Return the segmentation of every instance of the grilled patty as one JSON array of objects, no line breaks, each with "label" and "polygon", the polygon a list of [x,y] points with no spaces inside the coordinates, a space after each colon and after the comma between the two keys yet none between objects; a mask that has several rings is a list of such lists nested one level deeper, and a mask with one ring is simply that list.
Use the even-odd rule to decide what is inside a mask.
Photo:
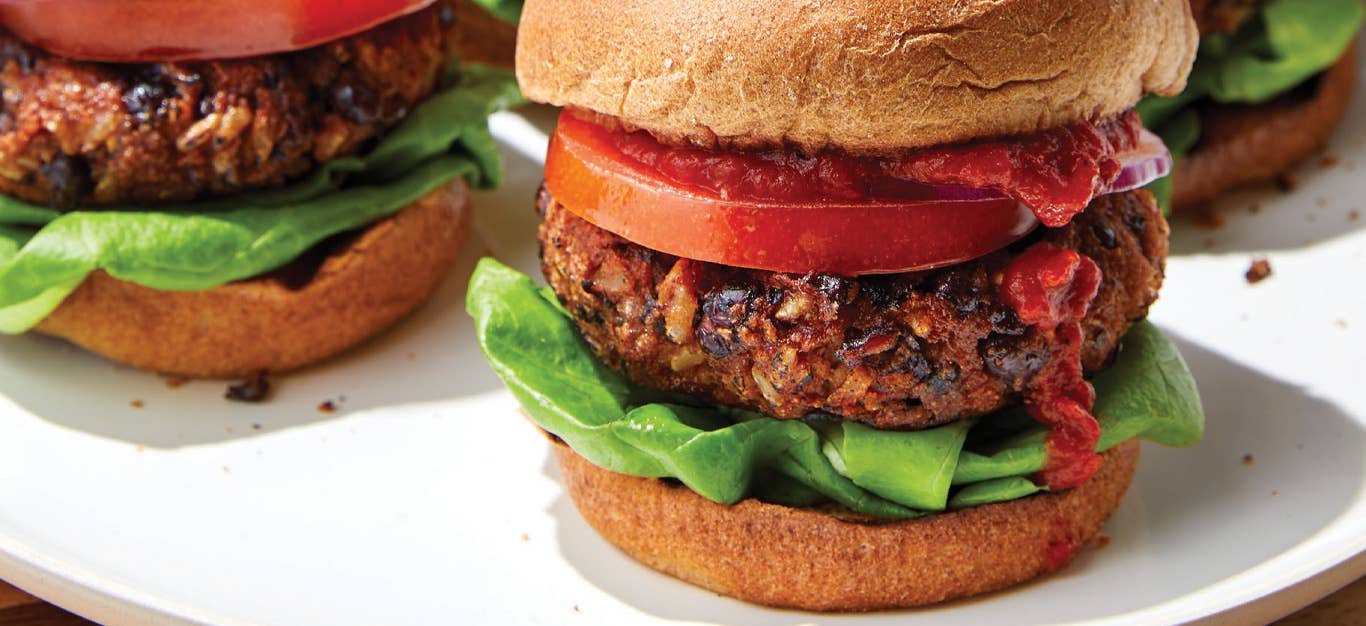
[{"label": "grilled patty", "polygon": [[1167,225],[1147,191],[1100,197],[1066,227],[1040,230],[1011,247],[970,262],[938,270],[852,278],[816,273],[797,275],[736,268],[675,257],[631,243],[572,214],[543,190],[537,202],[545,217],[540,230],[544,274],[561,301],[572,314],[591,348],[605,363],[638,384],[790,419],[823,412],[883,428],[920,428],[994,411],[1019,401],[1019,394],[1053,354],[1045,338],[1022,323],[997,293],[1002,271],[1017,254],[1034,241],[1047,240],[1094,258],[1105,276],[1084,322],[1083,365],[1092,372],[1105,367],[1131,323],[1145,316],[1160,287],[1167,249]]},{"label": "grilled patty", "polygon": [[451,0],[442,0],[431,7],[350,37],[301,51],[241,59],[159,64],[109,64],[72,61],[26,44],[0,29],[0,193],[66,210],[79,206],[176,201],[280,185],[311,170],[316,164],[359,151],[432,92],[449,57],[454,18]]}]

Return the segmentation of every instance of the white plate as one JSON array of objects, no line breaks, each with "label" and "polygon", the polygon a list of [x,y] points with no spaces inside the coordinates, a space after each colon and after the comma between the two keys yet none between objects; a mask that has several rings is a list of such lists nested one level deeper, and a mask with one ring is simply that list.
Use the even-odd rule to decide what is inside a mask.
[{"label": "white plate", "polygon": [[[1366,508],[1366,231],[1366,92],[1363,88],[1329,152],[1340,157],[1336,166],[1306,165],[1295,194],[1263,191],[1231,198],[1228,224],[1213,232],[1178,223],[1164,296],[1151,317],[1179,342],[1201,385],[1208,413],[1207,441],[1193,450],[1170,450],[1148,445],[1134,487],[1106,530],[1111,544],[1085,553],[1063,572],[1015,590],[917,612],[832,617],[759,609],[676,582],[627,559],[590,531],[562,493],[545,443],[524,420],[476,351],[461,299],[475,257],[488,250],[526,271],[536,271],[533,200],[544,136],[520,115],[502,114],[493,121],[511,164],[505,189],[478,197],[476,232],[458,269],[433,301],[400,327],[341,359],[279,380],[276,399],[258,406],[224,402],[221,383],[193,383],[173,390],[157,377],[120,368],[56,341],[28,336],[0,338],[0,575],[91,618],[112,623],[306,624],[585,623],[887,624],[1086,623],[1163,624],[1193,620],[1241,606],[1239,619],[1262,621],[1282,615],[1365,572]],[[1275,275],[1255,286],[1242,279],[1251,258],[1268,255]],[[542,129],[554,119],[547,110],[525,111]],[[324,399],[337,402],[333,415],[315,409]]]}]

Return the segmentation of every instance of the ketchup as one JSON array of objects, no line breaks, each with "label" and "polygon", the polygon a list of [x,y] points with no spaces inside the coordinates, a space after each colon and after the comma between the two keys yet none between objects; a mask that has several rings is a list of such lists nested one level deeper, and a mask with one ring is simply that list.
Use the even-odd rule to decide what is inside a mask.
[{"label": "ketchup", "polygon": [[1068,564],[1080,550],[1081,546],[1079,542],[1072,540],[1049,541],[1044,551],[1044,572],[1052,572]]},{"label": "ketchup", "polygon": [[1097,123],[1083,122],[1030,135],[924,148],[895,157],[863,157],[832,153],[806,155],[793,150],[734,152],[661,144],[646,132],[612,132],[614,146],[625,156],[653,170],[674,185],[720,199],[802,203],[871,200],[926,200],[940,197],[932,185],[994,190],[1027,205],[1046,226],[1060,227],[1085,208],[1097,191],[1117,179],[1123,167],[1116,155],[1138,146],[1142,125],[1137,114],[1131,110],[1113,119]]},{"label": "ketchup", "polygon": [[1030,208],[1044,225],[1055,228],[1065,225],[1088,205],[1098,189],[1118,178],[1124,166],[1115,155],[1138,146],[1142,126],[1139,115],[1131,109],[1118,117],[1098,124],[1080,123],[1019,138],[931,148],[917,153],[896,167],[896,175],[922,181],[998,189]]},{"label": "ketchup", "polygon": [[1026,408],[1030,415],[1049,429],[1045,440],[1047,458],[1036,479],[1051,489],[1063,489],[1083,485],[1100,468],[1102,461],[1095,448],[1100,436],[1100,426],[1091,412],[1095,399],[1094,387],[1083,378],[1081,362],[1081,321],[1099,288],[1102,273],[1095,262],[1077,251],[1061,248],[1049,242],[1038,242],[1014,259],[1005,271],[1001,287],[1003,298],[1015,311],[1018,317],[1051,340],[1054,355],[1031,380],[1025,394]]}]

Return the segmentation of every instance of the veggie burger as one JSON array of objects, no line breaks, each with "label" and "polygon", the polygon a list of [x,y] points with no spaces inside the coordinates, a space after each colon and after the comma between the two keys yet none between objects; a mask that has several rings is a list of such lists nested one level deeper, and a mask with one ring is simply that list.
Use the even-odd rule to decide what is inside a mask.
[{"label": "veggie burger", "polygon": [[529,0],[524,9],[517,51],[518,80],[528,98],[565,107],[550,143],[544,187],[537,199],[546,289],[491,259],[480,262],[467,298],[482,348],[532,421],[552,437],[564,484],[587,522],[626,553],[661,571],[727,595],[767,605],[822,610],[862,610],[921,605],[1010,586],[1067,564],[1115,510],[1135,471],[1140,438],[1177,447],[1198,442],[1204,421],[1193,380],[1172,343],[1143,320],[1163,280],[1168,225],[1144,186],[1171,170],[1169,152],[1132,109],[1144,93],[1180,93],[1196,52],[1197,31],[1185,0],[1033,1],[658,2]]},{"label": "veggie burger", "polygon": [[1138,107],[1146,124],[1160,134],[1179,160],[1170,179],[1162,181],[1152,189],[1176,211],[1199,209],[1232,188],[1276,179],[1323,144],[1344,115],[1354,87],[1356,71],[1356,42],[1366,11],[1359,0],[1191,0],[1191,6],[1202,37],[1199,52],[1186,89],[1179,96],[1146,98]]},{"label": "veggie burger", "polygon": [[[0,329],[11,334],[31,330],[62,337],[118,361],[158,372],[210,378],[291,369],[337,353],[393,323],[425,299],[449,269],[467,227],[469,188],[496,185],[500,174],[485,117],[518,96],[510,72],[456,62],[460,16],[471,11],[450,0],[364,0],[344,5],[312,0],[246,0],[188,4],[174,0],[34,0],[0,5]],[[511,18],[516,7],[489,5]]]}]

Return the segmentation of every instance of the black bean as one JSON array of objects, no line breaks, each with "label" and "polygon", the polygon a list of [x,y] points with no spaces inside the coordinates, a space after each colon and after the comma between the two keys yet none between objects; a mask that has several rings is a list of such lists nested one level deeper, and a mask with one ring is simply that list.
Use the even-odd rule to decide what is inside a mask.
[{"label": "black bean", "polygon": [[992,331],[999,334],[1017,336],[1022,334],[1029,328],[1018,317],[1016,313],[1010,308],[1003,306],[996,306],[988,313],[988,319],[992,326]]},{"label": "black bean", "polygon": [[942,276],[935,291],[937,297],[947,302],[954,307],[955,312],[959,319],[964,319],[980,310],[991,303],[992,299],[988,296],[987,285],[983,275],[956,271],[948,271]]},{"label": "black bean", "polygon": [[851,281],[845,278],[839,276],[828,274],[818,274],[816,275],[808,275],[808,280],[812,283],[816,290],[823,294],[836,303],[845,303],[851,285]]},{"label": "black bean", "polygon": [[934,394],[942,396],[949,393],[953,388],[953,383],[959,379],[961,371],[958,365],[954,363],[945,363],[938,368],[926,382]]},{"label": "black bean", "polygon": [[704,296],[701,308],[704,319],[719,328],[730,328],[741,325],[747,320],[750,312],[749,305],[758,295],[753,287],[743,286],[727,286],[715,291],[709,292]]},{"label": "black bean", "polygon": [[713,357],[722,358],[745,351],[746,347],[736,328],[743,326],[751,314],[750,303],[760,296],[753,287],[728,286],[708,293],[702,299],[700,319],[696,333],[700,346]]},{"label": "black bean", "polygon": [[923,382],[930,378],[934,371],[932,365],[916,346],[911,346],[902,341],[895,351],[878,356],[883,358],[875,359],[881,363],[874,364],[874,370],[881,374],[911,374],[916,381]]},{"label": "black bean", "polygon": [[82,157],[58,153],[54,158],[41,166],[39,170],[40,174],[47,178],[51,187],[50,204],[54,209],[65,211],[77,208],[80,202],[93,188],[88,164]]},{"label": "black bean", "polygon": [[898,307],[909,297],[911,290],[906,283],[898,279],[898,275],[869,275],[858,278],[859,292],[867,297],[870,302],[876,307],[889,309]]},{"label": "black bean", "polygon": [[14,40],[8,39],[0,50],[0,66],[9,61],[14,61],[18,67],[22,75],[26,76],[32,73],[36,66],[36,61],[28,47]]},{"label": "black bean", "polygon": [[1142,212],[1141,207],[1131,204],[1123,214],[1123,220],[1128,227],[1137,235],[1141,237],[1146,228],[1147,217]]},{"label": "black bean", "polygon": [[769,304],[776,305],[780,303],[784,296],[784,289],[775,285],[767,288],[766,299]]},{"label": "black bean", "polygon": [[993,375],[1010,383],[1012,387],[1017,387],[1034,375],[1045,364],[1047,355],[1031,350],[1022,350],[1019,346],[1020,342],[1011,337],[1000,335],[992,335],[979,344],[978,352],[983,359],[987,371]]},{"label": "black bean", "polygon": [[1119,246],[1116,234],[1109,225],[1102,222],[1098,222],[1092,225],[1092,231],[1100,244],[1105,248],[1111,250],[1115,249]]},{"label": "black bean", "polygon": [[381,113],[378,100],[373,93],[368,90],[361,90],[347,84],[342,84],[332,89],[331,98],[332,108],[346,117],[354,123],[363,125],[373,123],[380,117]]},{"label": "black bean", "polygon": [[165,105],[167,94],[165,87],[159,84],[146,82],[139,82],[123,94],[122,99],[125,109],[141,123],[145,123],[154,120],[156,115]]}]

